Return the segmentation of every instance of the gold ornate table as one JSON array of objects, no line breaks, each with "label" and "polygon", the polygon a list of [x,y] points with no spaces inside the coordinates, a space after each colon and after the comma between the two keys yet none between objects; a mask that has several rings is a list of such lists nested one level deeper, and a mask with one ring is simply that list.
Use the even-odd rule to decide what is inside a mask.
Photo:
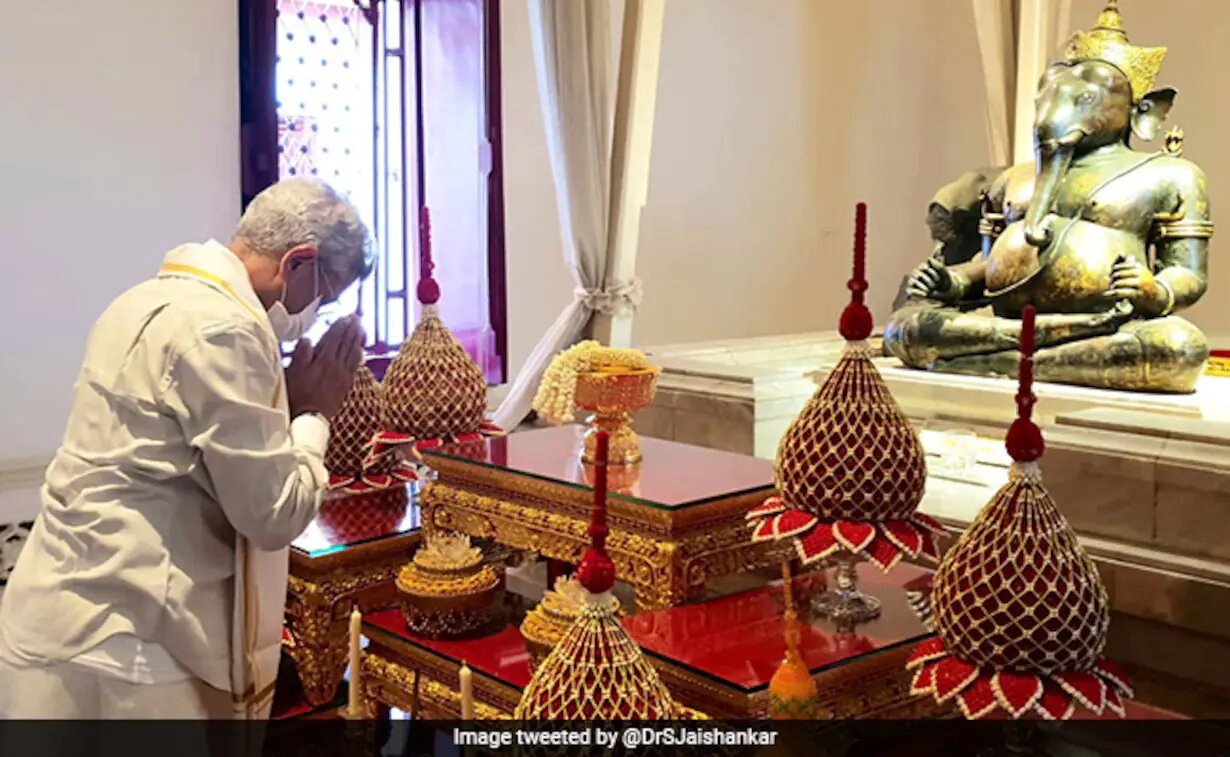
[{"label": "gold ornate table", "polygon": [[332,701],[346,668],[348,644],[348,616],[356,602],[364,613],[392,606],[397,602],[393,582],[400,567],[409,561],[420,537],[418,507],[413,501],[413,489],[404,486],[384,491],[333,499],[324,503],[316,520],[292,545],[283,648],[295,663],[306,699],[315,706]]},{"label": "gold ornate table", "polygon": [[476,717],[480,719],[509,719],[530,677],[528,650],[516,625],[508,624],[496,633],[478,639],[463,641],[430,640],[411,635],[398,609],[391,609],[365,615],[363,629],[368,642],[362,657],[362,691],[367,707],[395,708],[424,719],[450,720],[460,718],[459,670],[463,661],[471,668]]},{"label": "gold ornate table", "polygon": [[[780,583],[776,583],[707,601],[629,616],[622,622],[680,703],[715,718],[738,720],[765,718],[768,714],[768,683],[783,657],[785,647]],[[456,719],[460,713],[458,677],[462,660],[471,667],[476,718],[509,719],[530,677],[529,655],[514,616],[500,631],[480,638],[454,641],[428,640],[410,633],[397,609],[366,614],[362,631],[369,641],[362,659],[362,689],[367,705],[398,709],[426,719]],[[905,658],[914,645],[931,635],[908,605],[904,583],[924,573],[918,568],[903,565],[886,577],[861,565],[863,590],[876,594],[885,604],[881,618],[851,630],[840,629],[827,620],[803,617],[800,652],[817,682],[821,698],[819,718],[916,718],[942,716],[951,709],[938,707],[931,698],[909,697]],[[823,574],[811,574],[794,580],[801,612],[809,596],[823,589]]]},{"label": "gold ornate table", "polygon": [[[744,514],[773,492],[771,461],[646,437],[640,441],[644,459],[640,464],[609,468],[608,522],[611,532],[606,544],[619,578],[635,587],[639,609],[657,609],[677,605],[697,595],[709,578],[779,564],[787,547],[750,543]],[[515,433],[510,436],[442,447],[424,452],[425,461],[438,475],[420,494],[424,531],[457,531],[575,565],[590,542],[586,532],[592,505],[592,467],[580,462],[585,430],[577,425]]]}]

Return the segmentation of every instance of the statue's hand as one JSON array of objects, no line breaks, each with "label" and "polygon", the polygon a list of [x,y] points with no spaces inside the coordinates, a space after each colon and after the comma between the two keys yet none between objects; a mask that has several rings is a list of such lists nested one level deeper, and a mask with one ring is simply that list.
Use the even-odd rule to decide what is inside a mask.
[{"label": "statue's hand", "polygon": [[935,258],[930,258],[918,267],[909,275],[907,283],[907,291],[909,295],[917,298],[937,300],[948,303],[955,302],[960,296],[952,276],[944,264]]},{"label": "statue's hand", "polygon": [[1158,282],[1150,268],[1136,260],[1120,257],[1112,269],[1110,289],[1106,293],[1109,298],[1130,303],[1137,312],[1147,316],[1161,316],[1169,307],[1169,295],[1164,285]]}]

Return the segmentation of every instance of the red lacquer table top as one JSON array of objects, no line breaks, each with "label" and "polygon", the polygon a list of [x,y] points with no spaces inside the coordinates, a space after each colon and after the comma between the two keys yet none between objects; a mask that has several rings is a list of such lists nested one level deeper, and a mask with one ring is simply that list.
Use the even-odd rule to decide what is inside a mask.
[{"label": "red lacquer table top", "polygon": [[314,558],[330,555],[384,539],[400,537],[418,531],[420,526],[419,511],[415,498],[417,491],[416,484],[381,491],[330,499],[323,503],[317,518],[291,546],[300,557]]},{"label": "red lacquer table top", "polygon": [[[700,603],[626,617],[623,625],[651,658],[691,669],[725,686],[750,693],[765,688],[781,661],[785,647],[779,582],[760,588]],[[920,568],[901,566],[885,578],[872,569],[861,575],[865,589],[885,602],[881,618],[858,628],[852,633],[841,633],[829,621],[817,620],[803,623],[800,651],[813,674],[889,648],[916,643],[929,635],[906,604],[902,583],[925,572]],[[517,627],[510,624],[494,635],[463,641],[426,640],[410,634],[398,609],[365,615],[364,622],[373,629],[457,663],[464,661],[472,668],[515,688],[523,688],[529,681],[528,651]],[[807,576],[796,581],[799,593],[806,595]]]},{"label": "red lacquer table top", "polygon": [[[682,509],[757,491],[773,489],[773,465],[771,461],[700,447],[646,437],[640,439],[644,461],[634,466],[611,466],[609,483],[611,497],[659,509]],[[580,458],[584,443],[585,427],[572,425],[516,433],[501,437],[450,445],[423,452],[429,465],[433,458],[442,458],[584,490],[592,489],[592,467],[581,463]]]},{"label": "red lacquer table top", "polygon": [[421,638],[410,633],[399,610],[391,609],[365,615],[363,619],[365,628],[364,633],[370,638],[378,638],[381,633],[389,635],[400,641],[437,655],[454,664],[466,663],[473,671],[517,689],[525,688],[530,679],[529,656],[525,643],[517,626],[509,624],[496,633],[473,640],[432,640]]},{"label": "red lacquer table top", "polygon": [[[638,614],[625,619],[624,625],[648,655],[712,679],[716,683],[750,694],[765,689],[784,657],[785,645],[780,581],[762,587],[701,603]],[[866,564],[859,566],[860,589],[883,602],[881,617],[843,633],[831,621],[807,617],[805,605],[808,589],[821,580],[820,574],[806,575],[795,580],[800,618],[800,653],[813,675],[828,669],[845,665],[882,651],[916,643],[931,635],[907,604],[904,584],[929,572],[914,566],[902,564],[886,575]]]},{"label": "red lacquer table top", "polygon": [[[724,686],[749,694],[765,689],[785,653],[779,581],[769,585],[711,601],[629,616],[623,623],[651,660],[687,668]],[[884,602],[881,618],[848,631],[841,631],[828,621],[803,618],[800,651],[813,675],[857,661],[878,652],[915,644],[929,635],[905,602],[905,585],[925,584],[929,570],[902,564],[887,575],[865,565],[860,567],[860,588]],[[520,691],[530,680],[529,654],[517,625],[508,624],[494,634],[471,640],[449,641],[424,639],[411,634],[397,608],[364,615],[364,635],[385,644],[390,637],[456,665],[467,663],[474,672]],[[1170,720],[1184,717],[1139,702],[1125,701],[1128,720]],[[807,584],[815,577],[796,578],[797,595],[807,597]],[[1100,719],[1088,713],[1076,715],[1076,719]]]}]

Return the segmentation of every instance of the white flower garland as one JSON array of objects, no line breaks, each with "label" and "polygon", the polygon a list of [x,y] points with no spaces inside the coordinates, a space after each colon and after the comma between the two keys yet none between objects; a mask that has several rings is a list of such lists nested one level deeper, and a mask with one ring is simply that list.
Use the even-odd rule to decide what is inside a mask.
[{"label": "white flower garland", "polygon": [[574,418],[576,385],[579,374],[610,368],[641,369],[649,367],[645,355],[638,350],[606,347],[593,340],[585,340],[556,355],[546,370],[532,406],[535,411],[548,422],[558,424],[572,422]]}]

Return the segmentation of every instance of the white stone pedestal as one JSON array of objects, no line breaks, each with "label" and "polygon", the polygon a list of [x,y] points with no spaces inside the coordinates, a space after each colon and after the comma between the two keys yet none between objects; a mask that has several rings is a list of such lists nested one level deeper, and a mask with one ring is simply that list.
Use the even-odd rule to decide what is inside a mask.
[{"label": "white stone pedestal", "polygon": [[[1194,395],[1175,396],[1117,392],[1047,384],[1036,384],[1035,418],[1043,427],[1048,447],[1042,470],[1049,490],[1103,570],[1115,610],[1128,618],[1119,624],[1147,621],[1131,638],[1163,642],[1152,622],[1198,634],[1166,652],[1167,674],[1220,686],[1230,693],[1230,575],[1230,379],[1205,377]],[[835,331],[784,336],[665,346],[646,350],[663,371],[654,405],[636,417],[635,427],[644,434],[772,459],[784,432],[840,357],[844,342]],[[920,509],[958,530],[968,525],[1006,479],[1008,458],[1003,448],[1004,433],[1015,414],[1016,380],[929,373],[904,368],[893,358],[880,358],[876,363],[891,392],[920,432],[931,464],[927,493]],[[1216,649],[1220,662],[1206,662]]]}]

